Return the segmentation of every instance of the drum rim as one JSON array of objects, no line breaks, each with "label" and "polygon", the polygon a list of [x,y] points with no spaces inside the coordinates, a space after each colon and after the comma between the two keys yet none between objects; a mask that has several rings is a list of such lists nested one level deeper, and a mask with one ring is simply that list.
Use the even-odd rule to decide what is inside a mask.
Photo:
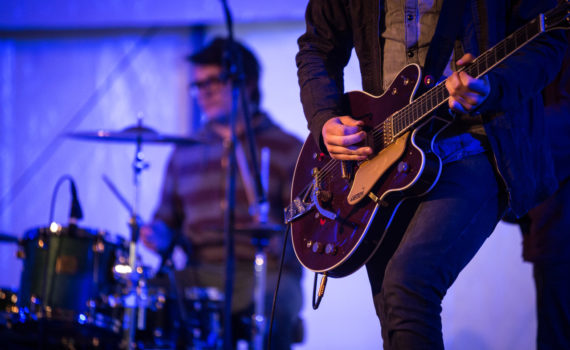
[{"label": "drum rim", "polygon": [[40,235],[52,237],[69,237],[71,238],[95,240],[100,239],[105,243],[117,246],[125,246],[125,239],[121,236],[117,234],[112,234],[107,230],[76,226],[75,231],[75,235],[70,235],[71,229],[69,224],[68,226],[58,226],[58,230],[54,232],[50,229],[50,226],[38,226],[26,230],[22,239],[22,243],[37,240],[40,236]]}]

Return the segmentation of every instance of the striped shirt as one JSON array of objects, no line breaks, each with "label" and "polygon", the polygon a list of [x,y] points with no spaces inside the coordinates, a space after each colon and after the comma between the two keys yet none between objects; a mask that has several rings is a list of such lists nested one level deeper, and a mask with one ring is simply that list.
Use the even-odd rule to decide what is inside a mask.
[{"label": "striped shirt", "polygon": [[[226,206],[226,179],[228,159],[228,150],[219,134],[214,131],[211,124],[206,124],[198,133],[198,138],[210,140],[212,143],[187,146],[177,146],[170,157],[163,186],[161,200],[155,215],[155,220],[161,220],[173,230],[181,230],[191,243],[192,247],[191,262],[222,263],[225,259],[224,232],[224,210]],[[270,151],[268,198],[270,206],[269,223],[283,223],[283,208],[287,205],[290,195],[290,185],[296,160],[300,151],[301,143],[294,137],[286,133],[278,127],[264,114],[259,114],[253,119],[255,139],[258,152],[266,146]],[[253,224],[253,220],[241,172],[236,169],[235,216],[236,226]],[[253,261],[256,249],[252,242],[251,234],[237,231],[235,235],[235,254],[238,261]],[[270,270],[280,254],[280,250],[271,255],[271,248],[268,253]],[[246,139],[244,135],[239,138],[249,163]],[[294,256],[290,256],[287,264],[298,269],[299,265],[294,261]],[[282,235],[278,234],[277,240],[281,242]]]}]

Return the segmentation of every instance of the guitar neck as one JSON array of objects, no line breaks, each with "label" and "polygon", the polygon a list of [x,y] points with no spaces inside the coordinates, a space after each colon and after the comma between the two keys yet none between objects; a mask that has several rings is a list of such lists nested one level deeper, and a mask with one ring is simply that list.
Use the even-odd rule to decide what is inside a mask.
[{"label": "guitar neck", "polygon": [[[479,56],[469,65],[460,70],[465,72],[471,76],[477,78],[481,77],[514,53],[522,47],[545,31],[544,26],[544,15],[542,14],[531,21]],[[384,121],[378,128],[384,130],[391,130],[392,137],[384,138],[390,143],[413,126],[431,114],[449,99],[449,95],[444,83],[440,83],[416,99],[411,103]]]}]

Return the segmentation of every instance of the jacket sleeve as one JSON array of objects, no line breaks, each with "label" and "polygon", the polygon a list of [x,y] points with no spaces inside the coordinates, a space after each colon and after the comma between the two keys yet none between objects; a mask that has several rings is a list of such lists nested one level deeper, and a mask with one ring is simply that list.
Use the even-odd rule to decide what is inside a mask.
[{"label": "jacket sleeve", "polygon": [[[566,45],[566,40],[562,31],[557,30],[544,33],[527,44],[488,73],[492,93],[477,111],[481,113],[501,113],[514,110],[526,101],[535,96],[555,77],[560,67]],[[542,1],[526,0],[515,1],[510,12],[511,16],[507,23],[508,31],[512,32],[521,27],[539,14],[545,12],[554,7],[556,2],[548,0]]]},{"label": "jacket sleeve", "polygon": [[302,105],[308,123],[308,127],[318,144],[322,145],[320,138],[322,127],[326,121],[336,116],[344,115],[343,108],[343,93],[344,89],[343,70],[349,61],[353,45],[351,25],[347,11],[348,6],[344,0],[310,0],[306,10],[306,31],[298,40],[299,51],[296,58]]}]

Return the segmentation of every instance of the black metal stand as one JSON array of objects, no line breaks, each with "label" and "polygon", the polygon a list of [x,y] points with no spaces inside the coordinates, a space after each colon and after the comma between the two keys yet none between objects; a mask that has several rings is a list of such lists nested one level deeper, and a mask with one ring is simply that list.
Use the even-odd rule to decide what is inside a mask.
[{"label": "black metal stand", "polygon": [[235,261],[234,240],[233,234],[235,223],[235,194],[236,160],[235,152],[237,139],[237,134],[236,130],[238,110],[241,102],[242,112],[249,148],[258,204],[266,202],[260,175],[250,115],[248,99],[245,91],[242,62],[238,48],[234,41],[232,16],[226,0],[221,0],[224,11],[228,33],[228,46],[224,58],[224,75],[232,83],[232,111],[229,119],[231,135],[228,145],[228,167],[226,185],[226,210],[224,218],[224,233],[226,245],[226,275],[224,295],[224,349],[229,350],[233,349],[232,333],[231,310],[234,280]]}]

